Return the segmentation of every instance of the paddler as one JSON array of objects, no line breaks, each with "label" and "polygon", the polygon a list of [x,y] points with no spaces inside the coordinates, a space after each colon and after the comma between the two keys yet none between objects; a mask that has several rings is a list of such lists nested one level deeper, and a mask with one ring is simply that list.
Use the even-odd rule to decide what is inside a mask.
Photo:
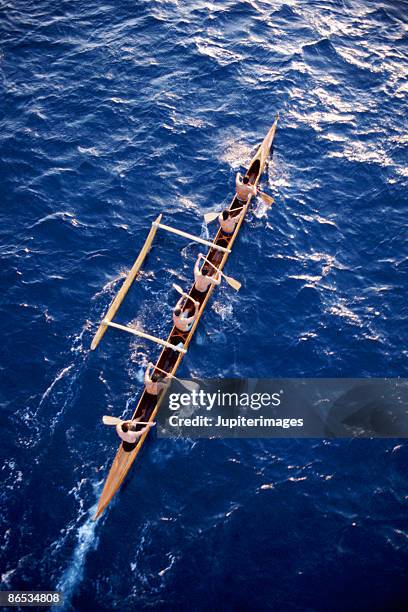
[{"label": "paddler", "polygon": [[199,309],[200,303],[194,300],[194,313],[190,315],[191,309],[188,304],[190,299],[186,301],[185,297],[181,297],[177,303],[174,309],[173,314],[173,322],[176,328],[180,331],[185,332],[190,331],[194,323],[198,316]]},{"label": "paddler", "polygon": [[255,185],[249,184],[249,178],[246,176],[242,177],[240,173],[237,173],[236,178],[236,194],[238,198],[241,202],[246,203],[250,195],[255,196],[257,193],[257,189]]},{"label": "paddler", "polygon": [[157,396],[162,390],[166,388],[171,379],[171,376],[162,376],[157,378],[157,380],[153,380],[152,376],[155,367],[153,363],[150,362],[145,372],[144,378],[144,382],[147,393]]},{"label": "paddler", "polygon": [[[145,432],[155,425],[155,423],[148,423],[143,426],[139,425],[139,421],[140,421],[142,417],[138,417],[133,420],[129,421],[124,421],[116,425],[116,430],[119,437],[125,442],[133,444],[137,442]],[[141,429],[136,429],[141,426]]]},{"label": "paddler", "polygon": [[244,216],[245,212],[245,208],[242,208],[241,212],[237,216],[232,216],[232,212],[228,209],[222,211],[218,218],[223,235],[230,236],[234,233],[236,226],[240,219]]},{"label": "paddler", "polygon": [[210,285],[219,285],[221,281],[221,276],[219,272],[214,275],[209,276],[209,272],[211,268],[215,273],[215,270],[208,264],[204,263],[203,267],[200,269],[201,262],[201,258],[205,259],[204,255],[200,253],[194,267],[195,289],[201,293],[206,292]]}]

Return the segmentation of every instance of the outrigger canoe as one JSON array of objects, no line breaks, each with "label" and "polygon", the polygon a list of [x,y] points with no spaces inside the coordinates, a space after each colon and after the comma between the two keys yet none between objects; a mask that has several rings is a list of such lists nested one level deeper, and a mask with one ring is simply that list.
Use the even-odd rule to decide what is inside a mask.
[{"label": "outrigger canoe", "polygon": [[[245,213],[241,218],[231,236],[224,236],[219,228],[213,243],[193,236],[182,231],[174,229],[161,223],[162,214],[153,222],[144,246],[101,323],[92,342],[91,349],[95,349],[109,327],[114,327],[157,342],[162,345],[163,349],[156,363],[153,375],[162,376],[163,370],[174,376],[192,339],[204,309],[214,289],[214,284],[204,293],[199,292],[192,286],[188,296],[200,303],[198,316],[189,332],[181,332],[173,326],[167,340],[161,340],[138,330],[112,322],[112,320],[131,285],[138,273],[151,246],[157,230],[161,228],[210,246],[206,259],[221,271],[224,267],[249,207],[251,198],[250,197],[245,207]],[[94,518],[96,520],[106,508],[120,487],[142,447],[149,432],[148,430],[135,444],[121,442],[103,487]],[[278,120],[278,116],[250,163],[246,174],[251,185],[257,185],[264,171],[274,139]],[[154,421],[156,415],[164,396],[162,392],[158,397],[149,394],[144,390],[140,398],[132,418],[141,417],[142,421]],[[241,209],[242,203],[235,196],[230,205],[229,210]],[[203,266],[208,266],[211,274],[215,271],[204,261]]]}]

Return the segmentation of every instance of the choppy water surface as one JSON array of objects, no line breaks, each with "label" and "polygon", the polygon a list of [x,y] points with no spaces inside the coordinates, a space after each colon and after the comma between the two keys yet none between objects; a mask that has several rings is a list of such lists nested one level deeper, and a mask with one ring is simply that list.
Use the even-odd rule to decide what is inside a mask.
[{"label": "choppy water surface", "polygon": [[[100,423],[102,413],[129,413],[140,392],[144,364],[158,353],[155,346],[111,332],[95,355],[88,347],[96,325],[143,242],[150,222],[163,210],[168,223],[194,233],[202,232],[202,215],[230,200],[236,171],[245,165],[279,110],[282,115],[273,160],[262,186],[277,199],[271,212],[259,207],[244,227],[228,264],[228,271],[244,283],[239,295],[224,287],[215,293],[180,371],[184,376],[407,376],[407,350],[406,146],[407,38],[406,2],[274,0],[58,2],[5,2],[0,9],[2,94],[0,141],[1,195],[1,452],[0,566],[3,588],[62,588],[72,609],[168,609],[393,610],[404,598],[407,559],[407,444],[403,441],[155,441],[148,444],[133,474],[105,519],[95,525],[90,520],[106,471],[118,443]],[[198,247],[161,234],[142,274],[120,312],[119,320],[138,322],[152,333],[166,337],[175,296],[168,288],[175,279],[187,285]]]}]

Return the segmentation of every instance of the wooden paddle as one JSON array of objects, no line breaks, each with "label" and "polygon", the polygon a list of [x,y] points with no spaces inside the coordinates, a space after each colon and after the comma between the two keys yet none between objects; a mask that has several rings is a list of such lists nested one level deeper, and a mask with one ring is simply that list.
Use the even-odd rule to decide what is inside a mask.
[{"label": "wooden paddle", "polygon": [[[206,223],[209,223],[215,220],[219,217],[220,213],[220,211],[216,212],[213,212],[207,213],[204,215],[204,219]],[[238,208],[233,209],[233,211],[237,211],[241,210],[247,206],[247,204],[245,204],[245,205]]]},{"label": "wooden paddle", "polygon": [[[108,415],[103,415],[102,420],[105,425],[116,426],[116,425],[122,423],[127,421],[120,418]],[[153,426],[157,424],[154,422],[146,422],[138,421],[137,424],[144,425],[148,425]]]},{"label": "wooden paddle", "polygon": [[181,295],[186,298],[191,300],[195,305],[198,304],[199,306],[199,302],[198,302],[192,298],[191,297],[190,295],[184,292],[182,288],[178,285],[174,283],[172,285],[175,290]]},{"label": "wooden paddle", "polygon": [[163,370],[155,365],[155,369],[178,381],[179,384],[189,391],[196,389],[196,391],[199,387],[199,384],[192,381],[188,381],[184,382],[179,378],[172,374]]},{"label": "wooden paddle", "polygon": [[200,254],[199,256],[202,258],[218,272],[226,281],[231,287],[237,291],[239,291],[241,287],[241,283],[235,279],[226,275],[213,264],[208,259],[203,256],[205,255]]}]

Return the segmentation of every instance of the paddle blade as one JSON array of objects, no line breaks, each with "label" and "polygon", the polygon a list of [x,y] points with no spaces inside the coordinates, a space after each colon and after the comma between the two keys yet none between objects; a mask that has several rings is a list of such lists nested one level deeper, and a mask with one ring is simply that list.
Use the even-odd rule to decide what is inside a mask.
[{"label": "paddle blade", "polygon": [[183,290],[180,286],[175,283],[172,284],[172,285],[175,290],[182,295],[184,295],[184,291]]},{"label": "paddle blade", "polygon": [[225,278],[227,282],[231,287],[237,291],[239,291],[241,287],[242,286],[240,282],[233,278],[228,276],[225,276]]},{"label": "paddle blade", "polygon": [[103,423],[106,425],[116,426],[118,424],[122,422],[122,419],[113,416],[105,415],[102,418]]},{"label": "paddle blade", "polygon": [[209,223],[217,219],[220,213],[218,212],[209,212],[211,213],[206,213],[204,216],[205,223]]},{"label": "paddle blade", "polygon": [[195,381],[185,381],[178,379],[177,379],[183,388],[190,392],[194,391],[198,392],[200,386],[199,384],[194,382]]},{"label": "paddle blade", "polygon": [[259,194],[263,201],[269,206],[271,206],[274,202],[274,198],[271,196],[265,193],[261,192],[259,192]]}]

